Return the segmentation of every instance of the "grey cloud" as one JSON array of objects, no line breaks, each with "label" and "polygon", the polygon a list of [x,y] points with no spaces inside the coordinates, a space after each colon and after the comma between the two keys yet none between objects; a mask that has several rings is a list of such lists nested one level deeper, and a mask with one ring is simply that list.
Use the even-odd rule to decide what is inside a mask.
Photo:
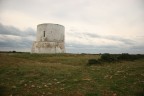
[{"label": "grey cloud", "polygon": [[138,49],[143,50],[144,53],[144,45],[140,45],[138,46],[132,46],[131,49],[137,49],[140,50]]},{"label": "grey cloud", "polygon": [[66,43],[66,47],[68,54],[69,52],[72,53],[92,53],[90,54],[99,53],[116,53],[127,52],[123,49],[121,49],[121,50],[117,47],[113,45],[114,46],[106,45],[108,46],[104,45],[99,46],[89,45],[78,44],[72,43]]},{"label": "grey cloud", "polygon": [[101,38],[101,36],[96,34],[87,33],[83,34],[93,38]]},{"label": "grey cloud", "polygon": [[12,26],[6,26],[0,23],[0,34],[6,35],[10,35],[21,36],[34,36],[35,35],[35,31],[31,28],[28,28],[25,30],[24,31],[20,30],[19,29]]},{"label": "grey cloud", "polygon": [[[26,48],[31,46],[32,42],[33,41],[27,40],[22,40],[18,42],[16,41],[18,40],[14,40],[8,39],[7,40],[2,42],[0,40],[0,45],[1,49],[3,47],[9,47],[22,48]],[[24,41],[26,42],[23,42]]]},{"label": "grey cloud", "polygon": [[19,30],[19,29],[12,26],[7,26],[0,24],[0,50],[8,50],[6,51],[10,50],[8,51],[15,50],[22,50],[29,49],[25,51],[30,51],[32,44],[33,40],[31,40],[35,38],[35,33],[33,29],[29,28],[23,31]]},{"label": "grey cloud", "polygon": [[[20,50],[21,50],[30,49],[26,51],[28,51],[31,49],[32,43],[33,41],[28,39],[28,38],[19,37],[22,39],[18,40],[20,39],[12,39],[8,37],[6,38],[4,39],[6,40],[0,41],[0,50],[7,50],[11,51],[12,50],[17,50],[15,51]],[[1,37],[0,39],[2,39]]]},{"label": "grey cloud", "polygon": [[90,54],[99,53],[111,53],[115,54],[124,53],[139,54],[143,54],[144,50],[144,46],[132,46],[129,48],[120,48],[116,46],[112,45],[106,45],[108,46],[104,45],[98,46],[87,45],[77,44],[71,43],[67,43],[66,46],[67,52],[70,53],[92,53]]},{"label": "grey cloud", "polygon": [[21,31],[18,29],[14,27],[10,26],[5,26],[1,24],[0,25],[0,34],[10,35],[14,35],[19,36]]},{"label": "grey cloud", "polygon": [[86,33],[84,34],[92,38],[99,38],[106,39],[110,40],[124,42],[122,43],[132,45],[136,42],[133,40],[122,37],[124,38],[121,37],[115,36],[102,36],[95,34],[90,33]]},{"label": "grey cloud", "polygon": [[122,42],[129,45],[132,45],[136,42],[133,40],[120,37],[109,36],[111,37],[106,37],[106,39],[108,39],[118,41]]},{"label": "grey cloud", "polygon": [[69,48],[74,48],[87,49],[95,49],[100,48],[104,49],[115,48],[119,48],[117,46],[111,45],[90,45],[92,44],[86,45],[80,44],[70,43],[66,43],[66,47]]},{"label": "grey cloud", "polygon": [[82,39],[91,40],[95,38],[100,39],[113,40],[111,41],[121,42],[129,47],[114,45],[116,44],[112,45],[107,45],[103,44],[105,45],[101,44],[100,45],[94,44],[87,44],[89,45],[81,44],[82,43],[78,44],[78,42],[66,42],[65,46],[66,45],[67,52],[78,53],[135,53],[133,54],[137,53],[141,53],[143,51],[142,47],[143,48],[142,46],[137,46],[137,41],[134,40],[134,38],[129,39],[129,38],[117,36],[113,36],[109,35],[110,36],[104,36],[97,34],[90,33],[86,32],[79,32],[82,34],[76,35],[75,32],[71,32],[66,35],[69,35],[74,36],[76,38]]}]

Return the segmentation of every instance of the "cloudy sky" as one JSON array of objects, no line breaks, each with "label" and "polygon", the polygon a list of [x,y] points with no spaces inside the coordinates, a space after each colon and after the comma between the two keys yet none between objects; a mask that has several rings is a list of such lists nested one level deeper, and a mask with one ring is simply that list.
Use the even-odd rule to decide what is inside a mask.
[{"label": "cloudy sky", "polygon": [[31,51],[32,42],[36,40],[36,25],[43,23],[53,23],[60,24],[65,26],[66,51],[69,53],[140,53],[144,54],[144,0],[0,0],[0,51],[10,51],[14,50],[19,51]]}]

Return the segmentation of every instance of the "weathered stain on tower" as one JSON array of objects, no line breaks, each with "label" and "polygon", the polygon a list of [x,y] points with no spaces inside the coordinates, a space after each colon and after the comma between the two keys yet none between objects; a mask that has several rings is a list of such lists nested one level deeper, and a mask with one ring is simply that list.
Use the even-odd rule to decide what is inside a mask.
[{"label": "weathered stain on tower", "polygon": [[47,23],[43,23],[45,24],[41,24],[37,25],[37,35],[36,40],[33,44],[32,47],[32,51],[30,52],[35,53],[64,53],[65,51],[65,37],[64,32],[65,34],[65,30],[64,26],[57,24]]}]

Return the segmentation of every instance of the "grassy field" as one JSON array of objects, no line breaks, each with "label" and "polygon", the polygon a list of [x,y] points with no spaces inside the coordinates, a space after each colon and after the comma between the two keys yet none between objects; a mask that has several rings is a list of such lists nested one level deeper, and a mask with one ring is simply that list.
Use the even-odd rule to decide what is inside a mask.
[{"label": "grassy field", "polygon": [[91,66],[87,66],[88,60],[91,59],[99,59],[100,55],[72,54],[58,54],[52,55],[40,54],[18,53],[0,53],[0,96],[144,96],[144,59],[140,59],[132,61],[123,61],[112,63],[106,63],[106,62],[99,64]]}]

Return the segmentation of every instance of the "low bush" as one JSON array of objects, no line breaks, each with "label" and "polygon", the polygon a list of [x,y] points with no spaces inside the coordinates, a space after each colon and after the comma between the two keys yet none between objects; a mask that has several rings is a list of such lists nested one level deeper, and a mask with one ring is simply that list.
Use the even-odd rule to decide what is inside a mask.
[{"label": "low bush", "polygon": [[138,59],[144,58],[144,55],[140,55],[140,54],[135,55],[125,54],[124,53],[118,56],[119,61],[120,60],[124,60],[131,61]]},{"label": "low bush", "polygon": [[104,53],[106,54],[102,54],[100,59],[89,59],[87,64],[88,66],[102,64],[100,63],[106,62],[111,63],[123,61],[131,61],[139,59],[144,58],[144,55],[139,54],[137,55],[131,55],[127,53],[119,54],[114,54]]},{"label": "low bush", "polygon": [[102,54],[100,60],[106,62],[114,62],[118,60],[117,55],[110,54],[108,53],[104,53],[106,54]]},{"label": "low bush", "polygon": [[100,64],[100,61],[95,59],[89,59],[87,65],[90,65],[88,66],[93,65]]},{"label": "low bush", "polygon": [[100,60],[102,62],[111,62],[124,61],[122,60],[126,61],[124,60],[128,61],[132,61],[138,59],[144,58],[144,55],[139,54],[135,55],[132,55],[131,53],[131,55],[127,53],[119,54],[114,54],[104,53],[106,54],[102,54]]}]

